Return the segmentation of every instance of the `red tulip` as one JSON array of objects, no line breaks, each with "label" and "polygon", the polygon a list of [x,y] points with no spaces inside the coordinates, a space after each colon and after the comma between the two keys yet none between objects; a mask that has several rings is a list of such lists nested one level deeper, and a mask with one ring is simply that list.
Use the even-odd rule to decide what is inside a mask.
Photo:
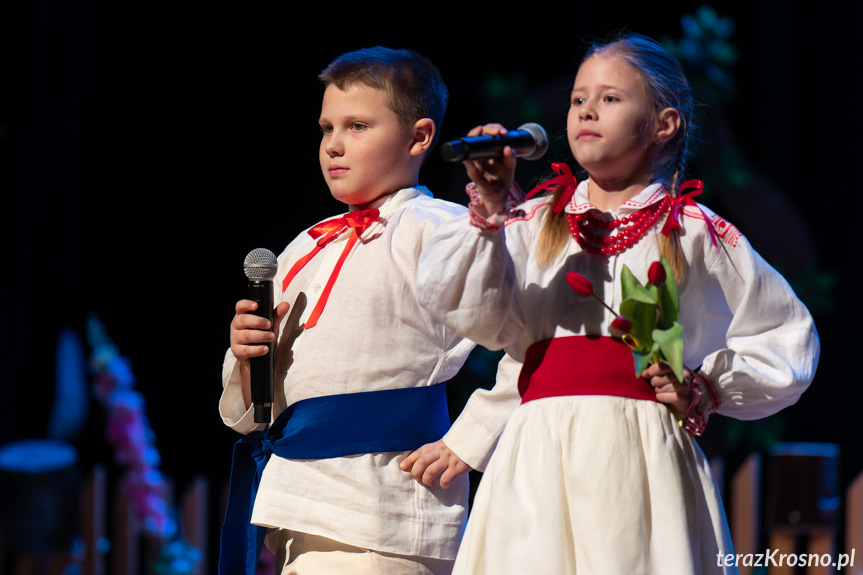
[{"label": "red tulip", "polygon": [[629,319],[622,315],[618,315],[612,322],[610,327],[613,334],[619,337],[628,334],[632,329],[632,325]]},{"label": "red tulip", "polygon": [[594,289],[590,280],[584,276],[574,272],[570,272],[566,274],[566,281],[576,294],[582,297],[591,297],[594,293]]},{"label": "red tulip", "polygon": [[666,272],[664,267],[661,262],[657,261],[652,263],[648,271],[648,282],[658,287],[664,284],[666,280]]}]

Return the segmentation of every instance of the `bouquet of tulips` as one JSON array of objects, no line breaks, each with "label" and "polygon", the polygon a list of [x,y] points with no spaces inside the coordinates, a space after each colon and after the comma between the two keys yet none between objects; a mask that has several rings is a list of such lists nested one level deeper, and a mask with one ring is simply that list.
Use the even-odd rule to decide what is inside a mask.
[{"label": "bouquet of tulips", "polygon": [[589,279],[580,274],[571,272],[566,275],[567,281],[575,293],[583,297],[593,297],[616,316],[611,325],[611,331],[631,347],[636,376],[640,376],[644,369],[651,363],[666,362],[680,381],[684,380],[683,365],[683,327],[679,322],[680,308],[678,291],[671,268],[662,256],[659,261],[653,262],[648,270],[648,284],[642,285],[627,266],[623,266],[621,275],[622,299],[619,312],[616,312],[597,296]]}]

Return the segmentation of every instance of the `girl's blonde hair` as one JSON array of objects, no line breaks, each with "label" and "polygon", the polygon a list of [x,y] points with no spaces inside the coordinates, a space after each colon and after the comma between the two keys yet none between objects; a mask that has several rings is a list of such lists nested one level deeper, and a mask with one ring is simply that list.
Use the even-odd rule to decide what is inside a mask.
[{"label": "girl's blonde hair", "polygon": [[[591,45],[581,63],[595,55],[607,55],[620,58],[629,63],[638,72],[650,105],[653,121],[649,126],[655,126],[659,119],[659,113],[666,108],[673,108],[678,112],[681,123],[677,133],[663,145],[659,163],[655,167],[652,179],[664,183],[670,194],[675,197],[679,192],[679,185],[684,181],[685,167],[691,152],[690,145],[697,128],[694,121],[694,101],[691,89],[682,67],[675,57],[660,44],[652,39],[641,34],[624,34],[605,42]],[[566,245],[570,231],[564,214],[555,214],[548,208],[540,233],[537,256],[540,265],[548,265]],[[669,237],[660,234],[660,252],[669,262],[678,281],[684,273],[686,263],[680,245],[679,235],[676,229]],[[554,206],[564,190],[557,189],[550,206]]]}]

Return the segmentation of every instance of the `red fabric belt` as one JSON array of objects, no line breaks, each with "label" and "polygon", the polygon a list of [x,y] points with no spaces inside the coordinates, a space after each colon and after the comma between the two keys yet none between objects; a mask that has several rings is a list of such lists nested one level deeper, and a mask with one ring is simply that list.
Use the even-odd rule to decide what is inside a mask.
[{"label": "red fabric belt", "polygon": [[619,339],[609,337],[571,336],[539,341],[531,345],[527,350],[523,367],[519,377],[518,387],[523,403],[540,398],[575,395],[605,395],[657,401],[654,390],[647,381],[636,376],[630,348]]}]

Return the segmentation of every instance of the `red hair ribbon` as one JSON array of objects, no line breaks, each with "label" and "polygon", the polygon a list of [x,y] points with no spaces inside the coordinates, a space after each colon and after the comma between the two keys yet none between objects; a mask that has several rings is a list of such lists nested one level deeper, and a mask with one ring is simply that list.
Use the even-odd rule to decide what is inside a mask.
[{"label": "red hair ribbon", "polygon": [[551,166],[559,175],[552,178],[538,185],[527,194],[526,199],[529,199],[536,194],[541,191],[557,187],[563,187],[564,191],[555,205],[552,211],[556,214],[560,214],[570,200],[578,184],[571,171],[568,165],[564,163],[552,163]]},{"label": "red hair ribbon", "polygon": [[304,329],[314,327],[323,310],[332,288],[349,253],[364,231],[379,219],[379,209],[368,209],[348,213],[343,216],[322,222],[311,228],[308,232],[311,237],[317,240],[315,247],[307,254],[294,264],[284,279],[282,285],[283,292],[301,269],[329,243],[335,239],[345,231],[352,230],[351,235],[340,256],[315,307],[305,324]]},{"label": "red hair ribbon", "polygon": [[[686,181],[680,185],[679,189],[679,195],[671,198],[669,212],[661,232],[666,237],[670,236],[671,232],[680,227],[679,218],[685,206],[692,206],[699,210],[703,215],[714,247],[719,247],[713,227],[708,217],[695,202],[694,198],[702,194],[703,188],[703,182],[695,179]],[[688,190],[690,190],[686,193],[680,193]]]}]

